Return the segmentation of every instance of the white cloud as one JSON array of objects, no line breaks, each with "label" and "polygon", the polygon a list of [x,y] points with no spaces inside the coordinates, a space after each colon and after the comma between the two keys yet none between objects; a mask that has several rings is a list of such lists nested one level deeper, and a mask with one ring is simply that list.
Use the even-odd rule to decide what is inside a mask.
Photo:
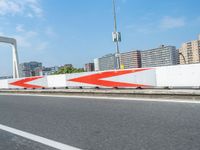
[{"label": "white cloud", "polygon": [[9,15],[13,15],[13,16],[17,15],[21,15],[29,17],[31,16],[42,17],[43,15],[43,11],[41,7],[39,2],[41,1],[39,0],[0,0],[0,15],[2,16]]},{"label": "white cloud", "polygon": [[140,23],[130,24],[126,26],[127,31],[128,30],[131,30],[131,32],[136,32],[144,34],[148,34],[153,33],[160,31],[160,30],[157,23],[154,21],[145,21],[145,24],[144,22]]},{"label": "white cloud", "polygon": [[37,32],[32,30],[27,30],[22,26],[24,25],[19,25],[15,28],[21,31],[19,32],[14,33],[16,34],[9,36],[15,38],[17,40],[17,44],[20,50],[25,51],[29,51],[31,53],[35,52],[36,50],[38,54],[39,53],[48,49],[49,44],[48,40],[45,39],[40,36],[42,34],[41,32]]},{"label": "white cloud", "polygon": [[177,28],[185,26],[186,22],[185,23],[185,18],[181,17],[178,18],[174,17],[166,16],[161,20],[160,27],[163,29],[170,29]]},{"label": "white cloud", "polygon": [[126,3],[128,1],[126,0],[120,0],[124,3]]},{"label": "white cloud", "polygon": [[[165,16],[160,19],[149,19],[150,17],[146,19],[142,19],[141,21],[136,22],[133,24],[126,25],[126,29],[129,30],[131,30],[133,32],[138,32],[144,34],[156,33],[161,32],[172,29],[177,28],[184,27],[186,24],[186,19],[183,17],[173,17]],[[151,18],[153,18],[152,16]]]},{"label": "white cloud", "polygon": [[33,31],[30,31],[26,32],[22,33],[24,34],[16,35],[11,36],[15,38],[16,38],[18,46],[20,49],[28,51],[39,51],[37,52],[43,51],[47,49],[49,44],[48,41],[43,40],[39,38],[38,33]]},{"label": "white cloud", "polygon": [[0,15],[12,14],[12,15],[16,13],[18,13],[22,10],[21,9],[19,5],[19,4],[16,3],[12,1],[0,0]]},{"label": "white cloud", "polygon": [[46,50],[49,44],[48,42],[44,41],[39,43],[38,43],[36,47],[34,48],[38,51],[41,51]]},{"label": "white cloud", "polygon": [[197,22],[200,22],[200,17],[197,17],[196,21],[197,19]]},{"label": "white cloud", "polygon": [[48,27],[45,29],[45,34],[49,37],[55,37],[56,35],[55,31],[52,29],[54,28]]},{"label": "white cloud", "polygon": [[34,42],[33,44],[33,39],[36,38],[37,34],[37,32],[31,31],[27,31],[29,32],[25,31],[21,34],[13,35],[14,38],[16,38],[17,42],[20,47],[27,48],[31,48],[29,47],[33,46]]},{"label": "white cloud", "polygon": [[16,26],[16,32],[24,32],[25,30],[23,25],[20,24]]},{"label": "white cloud", "polygon": [[38,1],[39,0],[27,0],[27,1],[30,5],[30,7],[35,15],[39,17],[42,17],[43,15],[43,11]]}]

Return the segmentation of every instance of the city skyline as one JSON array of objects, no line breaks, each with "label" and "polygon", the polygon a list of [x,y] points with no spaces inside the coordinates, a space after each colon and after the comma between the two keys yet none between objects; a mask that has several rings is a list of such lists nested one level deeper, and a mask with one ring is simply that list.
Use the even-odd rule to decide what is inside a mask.
[{"label": "city skyline", "polygon": [[[17,39],[18,45],[20,63],[33,60],[43,62],[45,66],[62,65],[60,64],[71,63],[78,67],[83,67],[84,64],[88,62],[92,62],[94,58],[102,56],[106,54],[115,52],[115,47],[111,35],[113,28],[112,5],[112,1],[105,0],[99,1],[60,1],[57,3],[52,0],[47,1],[41,0],[23,0],[19,1],[15,0],[0,0],[0,20],[2,23],[0,29],[0,35],[13,37]],[[120,45],[121,52],[137,49],[148,49],[156,47],[162,44],[167,45],[173,45],[179,48],[182,43],[196,39],[200,31],[199,27],[200,21],[200,16],[198,13],[198,7],[199,1],[191,3],[189,0],[180,1],[155,2],[155,3],[144,1],[116,0],[117,4],[117,13],[118,29],[122,34],[122,42]],[[2,71],[0,75],[8,75],[12,73],[11,51],[7,45],[0,44],[1,63],[0,67]]]}]

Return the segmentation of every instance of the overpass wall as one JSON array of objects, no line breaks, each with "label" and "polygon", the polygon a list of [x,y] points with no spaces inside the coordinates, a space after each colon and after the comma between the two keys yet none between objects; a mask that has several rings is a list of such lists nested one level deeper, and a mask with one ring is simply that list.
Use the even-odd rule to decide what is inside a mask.
[{"label": "overpass wall", "polygon": [[28,88],[26,89],[48,88],[58,88],[69,87],[69,88],[73,87],[78,88],[82,87],[89,88],[99,87],[104,88],[111,88],[115,87],[124,88],[134,88],[141,87],[145,88],[166,87],[200,87],[200,64],[192,64],[190,65],[182,65],[161,67],[147,68],[138,68],[123,70],[113,70],[97,72],[89,72],[69,74],[57,75],[43,76],[37,77],[23,78],[3,80],[0,80],[0,89],[21,89]]},{"label": "overpass wall", "polygon": [[189,65],[181,65],[173,66],[159,67],[155,68],[156,70],[156,78],[157,82],[156,85],[162,87],[162,86],[175,87],[200,87],[200,64],[193,64]]}]

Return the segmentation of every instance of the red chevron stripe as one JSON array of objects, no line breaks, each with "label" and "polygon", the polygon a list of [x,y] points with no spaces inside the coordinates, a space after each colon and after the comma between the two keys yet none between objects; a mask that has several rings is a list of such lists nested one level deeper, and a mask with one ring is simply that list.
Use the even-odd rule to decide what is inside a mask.
[{"label": "red chevron stripe", "polygon": [[27,84],[27,83],[35,80],[43,78],[44,77],[29,77],[31,78],[26,78],[21,80],[15,81],[17,82],[10,83],[10,85],[19,86],[19,87],[28,88],[44,88],[42,86]]},{"label": "red chevron stripe", "polygon": [[138,84],[130,83],[121,82],[109,81],[103,80],[103,78],[107,78],[117,76],[123,75],[131,73],[142,72],[140,71],[150,70],[148,69],[134,69],[132,70],[128,70],[112,71],[102,72],[94,74],[81,77],[75,78],[68,80],[69,81],[77,82],[82,83],[90,84],[95,85],[109,87],[144,87],[149,85]]}]

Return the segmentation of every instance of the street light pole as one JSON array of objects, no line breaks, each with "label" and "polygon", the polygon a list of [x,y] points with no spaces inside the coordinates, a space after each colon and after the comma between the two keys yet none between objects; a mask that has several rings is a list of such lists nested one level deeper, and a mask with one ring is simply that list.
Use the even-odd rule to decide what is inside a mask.
[{"label": "street light pole", "polygon": [[185,55],[184,57],[183,53],[179,52],[179,55],[182,56],[184,63],[184,64],[188,63],[186,61]]},{"label": "street light pole", "polygon": [[114,32],[112,33],[113,41],[113,43],[114,41],[116,45],[116,49],[115,58],[116,58],[115,63],[115,69],[120,69],[120,65],[121,67],[120,62],[120,53],[119,46],[119,42],[121,42],[121,33],[119,32],[117,32],[117,23],[116,19],[117,21],[116,17],[116,13],[115,0],[113,0],[113,8],[114,22]]}]

